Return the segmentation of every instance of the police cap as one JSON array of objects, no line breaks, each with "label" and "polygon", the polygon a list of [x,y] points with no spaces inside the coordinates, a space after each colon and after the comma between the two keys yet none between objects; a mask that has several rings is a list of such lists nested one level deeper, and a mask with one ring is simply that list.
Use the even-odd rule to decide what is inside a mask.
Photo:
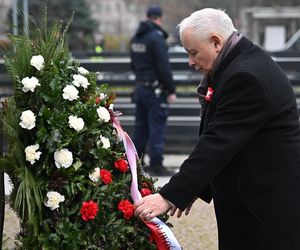
[{"label": "police cap", "polygon": [[147,12],[147,17],[151,18],[152,17],[161,17],[163,13],[163,12],[160,6],[156,5],[153,5],[148,8],[146,14]]}]

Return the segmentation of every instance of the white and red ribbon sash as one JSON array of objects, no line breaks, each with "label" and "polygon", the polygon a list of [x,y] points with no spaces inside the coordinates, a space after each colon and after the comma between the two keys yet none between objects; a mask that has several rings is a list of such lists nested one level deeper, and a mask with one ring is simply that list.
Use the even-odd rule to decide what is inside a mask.
[{"label": "white and red ribbon sash", "polygon": [[[133,201],[135,202],[142,198],[142,197],[138,189],[137,170],[136,161],[138,157],[136,151],[135,147],[131,139],[127,133],[123,130],[118,119],[114,115],[113,120],[113,124],[117,131],[119,136],[122,138],[126,155],[131,172],[132,176],[131,189],[131,196]],[[149,221],[143,221],[151,231],[154,239],[156,243],[158,250],[180,250],[182,249],[174,235],[168,226],[162,221],[156,217]]]}]

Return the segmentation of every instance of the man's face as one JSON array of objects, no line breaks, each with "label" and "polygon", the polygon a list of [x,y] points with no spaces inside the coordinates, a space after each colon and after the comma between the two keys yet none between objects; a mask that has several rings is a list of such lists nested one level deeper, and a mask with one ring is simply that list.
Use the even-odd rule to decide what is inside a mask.
[{"label": "man's face", "polygon": [[195,70],[200,72],[204,74],[207,74],[211,72],[214,63],[220,51],[220,47],[217,40],[216,42],[212,36],[211,39],[205,40],[201,40],[194,35],[192,29],[188,28],[182,33],[182,42],[185,49],[188,53],[189,57],[189,65],[195,69]]}]

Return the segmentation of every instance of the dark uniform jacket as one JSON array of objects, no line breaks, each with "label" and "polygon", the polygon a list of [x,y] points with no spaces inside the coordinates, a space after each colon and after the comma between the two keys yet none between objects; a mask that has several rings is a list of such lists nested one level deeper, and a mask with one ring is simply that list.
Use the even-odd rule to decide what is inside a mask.
[{"label": "dark uniform jacket", "polygon": [[166,42],[167,34],[162,28],[151,21],[140,22],[140,24],[136,33],[131,41],[131,49],[130,51],[132,68],[136,76],[136,82],[153,82],[157,80],[159,81],[165,91],[169,94],[175,93],[175,89],[173,81],[172,74],[171,66],[169,62],[168,51],[168,47]]},{"label": "dark uniform jacket", "polygon": [[219,243],[219,250],[300,250],[300,133],[298,112],[295,98],[291,85],[283,72],[275,62],[259,48],[243,37],[238,44],[230,53],[212,78],[213,96],[205,111],[201,120],[200,135],[198,143],[188,158],[182,165],[179,172],[172,177],[169,183],[160,190],[160,194],[181,209],[185,209],[194,197],[200,197],[208,202],[213,198],[218,225]]}]

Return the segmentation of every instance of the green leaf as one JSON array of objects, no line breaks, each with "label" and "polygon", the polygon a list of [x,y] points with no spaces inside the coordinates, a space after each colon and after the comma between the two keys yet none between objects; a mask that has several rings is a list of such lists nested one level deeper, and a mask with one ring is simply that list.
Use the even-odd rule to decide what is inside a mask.
[{"label": "green leaf", "polygon": [[47,149],[48,147],[49,152],[53,152],[60,148],[61,141],[62,135],[61,135],[59,130],[58,129],[54,129],[54,130],[50,132],[50,136],[48,138],[46,144]]},{"label": "green leaf", "polygon": [[82,161],[81,163],[80,159],[76,159],[78,160],[73,164],[73,166],[75,169],[76,172],[82,165]]},{"label": "green leaf", "polygon": [[39,222],[41,219],[41,210],[42,198],[41,191],[35,179],[30,171],[25,166],[22,168],[20,168],[19,175],[20,184],[18,188],[16,197],[14,205],[15,209],[20,212],[22,221],[26,221],[28,219],[30,225],[35,233],[37,233]]}]

